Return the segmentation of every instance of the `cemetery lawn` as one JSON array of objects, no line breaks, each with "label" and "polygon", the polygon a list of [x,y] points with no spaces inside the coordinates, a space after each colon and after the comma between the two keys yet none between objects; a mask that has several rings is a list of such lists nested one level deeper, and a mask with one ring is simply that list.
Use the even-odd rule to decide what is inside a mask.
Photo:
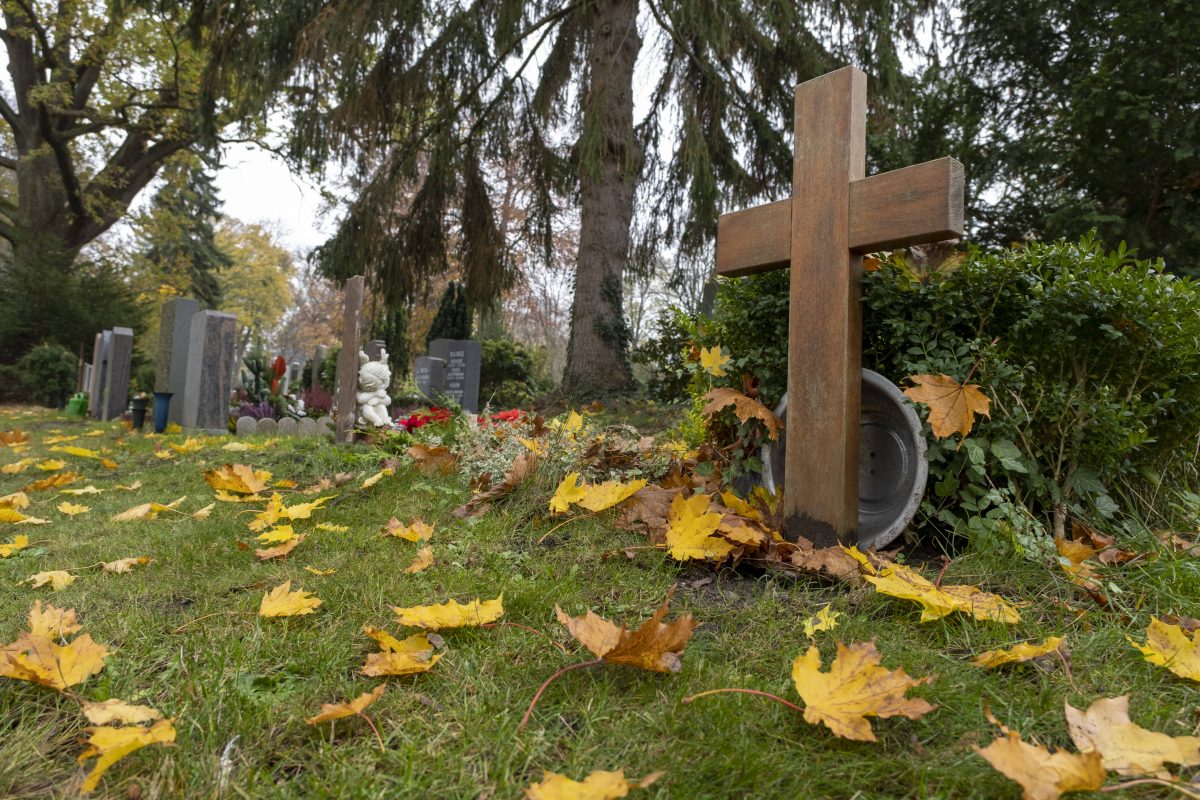
[{"label": "cemetery lawn", "polygon": [[[0,560],[0,643],[16,638],[35,599],[78,610],[84,631],[113,651],[101,673],[72,690],[82,700],[118,698],[155,707],[176,720],[176,745],[147,747],[114,764],[95,797],[516,798],[547,769],[580,780],[591,771],[624,769],[630,778],[664,770],[660,781],[631,798],[1018,797],[1021,791],[971,750],[996,738],[984,708],[1028,739],[1073,750],[1063,718],[1063,702],[1084,708],[1097,698],[1129,694],[1134,722],[1175,736],[1197,733],[1196,686],[1146,662],[1124,637],[1140,640],[1151,614],[1195,614],[1200,582],[1196,559],[1156,550],[1152,538],[1134,544],[1151,554],[1106,575],[1111,607],[1102,610],[1051,565],[966,553],[951,560],[944,581],[976,585],[1027,605],[1017,626],[975,621],[960,614],[921,624],[917,606],[853,585],[688,567],[645,547],[645,538],[614,526],[612,511],[576,521],[537,543],[558,521],[545,518],[547,494],[530,490],[474,520],[460,520],[451,511],[471,496],[464,477],[425,477],[404,466],[369,489],[359,488],[385,455],[367,447],[336,448],[317,439],[280,438],[272,448],[227,453],[220,438],[164,461],[154,451],[185,436],[137,437],[119,427],[11,410],[0,412],[0,431],[19,426],[31,435],[28,451],[0,450],[0,462],[60,457],[79,477],[69,488],[96,485],[104,493],[72,497],[33,491],[27,514],[51,521],[44,525],[0,525],[0,543],[26,533],[31,546]],[[842,740],[784,707],[755,696],[724,694],[681,703],[690,694],[721,687],[757,688],[800,703],[790,677],[792,660],[809,646],[801,623],[827,602],[842,614],[837,629],[815,635],[827,666],[836,643],[875,639],[886,667],[937,680],[910,692],[939,706],[920,720],[874,719],[875,744]],[[0,679],[0,798],[75,797],[86,770],[76,765],[85,723],[75,697],[26,682]],[[169,512],[154,520],[115,522],[110,517],[139,504],[187,498],[178,508],[190,514],[214,501],[202,472],[228,462],[246,463],[303,486],[348,470],[357,479],[327,493],[340,497],[295,526],[309,537],[284,559],[260,561],[253,553],[249,506],[218,502],[206,520]],[[384,750],[361,717],[309,726],[321,703],[349,701],[383,682],[358,673],[375,643],[359,631],[366,623],[405,637],[389,607],[494,598],[503,592],[504,620],[536,630],[510,626],[445,630],[446,653],[430,672],[394,679],[366,713],[378,727]],[[517,728],[534,692],[556,669],[592,658],[555,619],[553,607],[641,624],[677,585],[668,620],[690,610],[700,623],[675,675],[607,665],[568,672],[549,687],[524,731]],[[983,651],[1056,635],[1067,637],[1070,671],[1058,660],[982,671],[969,661]],[[263,593],[287,580],[322,599],[323,606],[309,616],[267,619],[256,616]],[[433,568],[404,575],[418,545],[379,534],[389,517],[432,523]],[[70,445],[108,450],[116,471],[90,459],[50,452],[44,438],[79,434]],[[72,569],[78,580],[57,592],[20,583],[35,572]],[[0,474],[0,496],[49,475],[31,466],[19,474]],[[138,555],[154,560],[126,574],[107,574],[92,565]],[[72,519],[56,509],[64,499],[91,507]],[[1162,788],[1138,786],[1126,796],[1161,796]],[[346,533],[316,530],[316,522],[348,526]],[[336,571],[318,577],[305,566]]]}]

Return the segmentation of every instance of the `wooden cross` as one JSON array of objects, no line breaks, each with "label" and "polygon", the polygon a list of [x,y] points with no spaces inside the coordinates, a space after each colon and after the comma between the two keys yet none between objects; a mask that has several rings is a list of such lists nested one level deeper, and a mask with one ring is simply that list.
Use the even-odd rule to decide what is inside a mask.
[{"label": "wooden cross", "polygon": [[790,267],[788,358],[788,397],[783,512],[787,532],[804,536],[819,546],[857,543],[862,329],[859,283],[864,253],[960,237],[963,231],[963,167],[955,159],[945,158],[865,178],[866,75],[856,68],[847,67],[799,85],[795,91],[794,119],[795,131],[792,198],[720,216],[715,257],[719,276],[741,276]]}]

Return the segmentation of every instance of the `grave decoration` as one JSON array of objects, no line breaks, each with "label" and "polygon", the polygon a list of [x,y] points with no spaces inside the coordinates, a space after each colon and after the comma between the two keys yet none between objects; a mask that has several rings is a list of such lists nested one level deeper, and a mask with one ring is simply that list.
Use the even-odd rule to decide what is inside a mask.
[{"label": "grave decoration", "polygon": [[717,274],[731,277],[790,267],[787,416],[783,482],[783,518],[787,534],[804,536],[818,546],[859,543],[860,430],[862,425],[861,314],[858,284],[862,268],[862,254],[959,237],[963,229],[963,167],[949,157],[865,178],[866,76],[860,69],[846,67],[800,85],[795,91],[793,197],[720,217],[716,253]]},{"label": "grave decoration", "polygon": [[358,424],[373,427],[391,427],[391,422],[388,407],[392,400],[387,393],[391,380],[391,372],[388,366],[386,350],[380,350],[378,360],[372,360],[364,350],[359,355],[360,365],[356,398],[358,409]]}]

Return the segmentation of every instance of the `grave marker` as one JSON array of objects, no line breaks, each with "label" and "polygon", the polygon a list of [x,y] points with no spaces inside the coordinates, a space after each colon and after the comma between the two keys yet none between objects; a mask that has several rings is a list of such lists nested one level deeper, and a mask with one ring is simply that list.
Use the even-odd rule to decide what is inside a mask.
[{"label": "grave marker", "polygon": [[335,395],[336,427],[335,442],[348,443],[352,441],[356,414],[357,377],[359,366],[358,356],[361,331],[361,315],[364,287],[364,277],[360,275],[349,278],[345,286],[341,350],[338,357]]},{"label": "grave marker", "polygon": [[228,428],[230,396],[234,370],[236,366],[237,320],[236,315],[210,310],[195,313],[191,319],[187,365],[182,406],[181,423],[184,427],[195,428],[224,433]]},{"label": "grave marker", "polygon": [[111,338],[111,331],[106,331],[96,334],[94,343],[91,378],[88,387],[90,416],[96,419],[101,419],[105,372],[109,342]]},{"label": "grave marker", "polygon": [[199,310],[198,301],[190,298],[171,298],[163,304],[155,369],[155,393],[171,393],[167,419],[169,423],[181,424],[192,318]]},{"label": "grave marker", "polygon": [[320,376],[321,370],[329,355],[329,348],[324,345],[318,345],[315,349],[310,376],[310,388],[315,390],[321,387]]},{"label": "grave marker", "polygon": [[121,416],[125,411],[128,403],[131,372],[131,362],[133,346],[133,330],[125,327],[115,327],[111,330],[105,367],[104,386],[102,390],[101,419],[107,421]]},{"label": "grave marker", "polygon": [[863,253],[960,237],[963,230],[963,167],[952,157],[865,178],[866,75],[856,68],[846,67],[796,87],[794,112],[795,140],[792,198],[724,215],[719,219],[716,258],[718,274],[730,277],[789,267],[788,408],[783,504],[786,529],[821,546],[857,543],[861,357],[861,308],[859,287]]},{"label": "grave marker", "polygon": [[429,356],[421,356],[416,358],[414,362],[413,375],[414,381],[421,395],[430,403],[438,403],[445,392],[445,377],[446,363],[443,359]]},{"label": "grave marker", "polygon": [[445,395],[456,402],[465,410],[471,413],[477,413],[479,409],[478,404],[479,384],[481,361],[481,343],[471,340],[434,339],[429,345],[430,356],[444,360],[445,364]]}]

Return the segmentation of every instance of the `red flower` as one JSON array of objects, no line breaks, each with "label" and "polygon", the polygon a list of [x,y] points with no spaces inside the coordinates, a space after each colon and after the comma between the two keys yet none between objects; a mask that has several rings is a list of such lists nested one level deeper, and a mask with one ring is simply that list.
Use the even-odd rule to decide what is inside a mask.
[{"label": "red flower", "polygon": [[495,413],[486,419],[481,415],[478,419],[479,424],[484,425],[489,421],[498,422],[515,422],[521,419],[523,412],[519,409],[510,409],[510,410]]}]

